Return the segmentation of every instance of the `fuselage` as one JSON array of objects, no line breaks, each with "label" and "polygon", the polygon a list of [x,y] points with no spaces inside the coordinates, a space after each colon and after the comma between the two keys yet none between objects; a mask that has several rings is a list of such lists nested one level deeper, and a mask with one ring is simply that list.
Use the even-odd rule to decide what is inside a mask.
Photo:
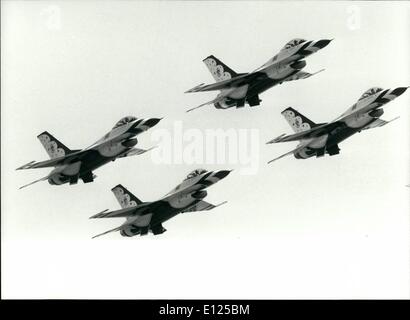
[{"label": "fuselage", "polygon": [[276,85],[280,84],[295,75],[300,71],[305,68],[306,63],[303,59],[312,54],[325,47],[331,40],[307,41],[300,39],[295,39],[297,43],[289,43],[276,55],[259,68],[250,74],[251,80],[247,84],[226,90],[222,90],[221,95],[228,95],[225,99],[214,104],[215,108],[222,109],[244,106],[244,102],[252,106],[260,105],[259,93],[260,94]]},{"label": "fuselage", "polygon": [[[216,183],[220,180],[227,176],[231,172],[228,170],[220,170],[222,171],[210,172],[205,172],[201,173],[196,176],[188,177],[184,181],[162,198],[160,200],[150,203],[146,206],[146,210],[134,217],[128,217],[126,223],[128,225],[121,230],[121,235],[126,236],[145,235],[150,229],[155,234],[161,233],[166,230],[162,228],[162,223],[168,220],[200,203],[207,195],[206,188]],[[141,214],[152,214],[152,216],[149,227],[142,228],[132,224],[132,221],[137,221]]]},{"label": "fuselage", "polygon": [[[118,156],[131,148],[126,148],[121,152],[117,153],[110,156],[103,155],[96,150],[92,150],[82,157],[82,161],[67,165],[58,167],[53,170],[53,173],[48,180],[50,184],[55,185],[59,185],[69,183],[75,176],[80,178],[84,177],[91,172],[110,162],[115,160]],[[94,179],[96,175],[92,175],[89,179]]]},{"label": "fuselage", "polygon": [[[85,182],[91,182],[96,176],[91,172],[114,160],[127,154],[139,141],[134,137],[142,132],[147,130],[157,124],[161,120],[156,118],[146,119],[137,119],[133,117],[126,117],[120,120],[113,129],[96,142],[82,151],[77,161],[56,167],[52,172],[48,180],[51,185],[59,185],[67,183],[76,183],[79,177]],[[130,121],[124,121],[128,118]]]},{"label": "fuselage", "polygon": [[[255,80],[243,86],[231,89],[229,89],[229,93],[225,99],[213,105],[218,109],[225,109],[237,106],[246,102],[251,106],[255,106],[260,104],[259,94],[260,94],[273,87],[281,83],[298,72],[303,69],[306,64],[301,64],[299,69],[292,68],[289,64],[282,68],[276,68],[276,65],[272,65],[270,70],[268,68],[269,73],[265,72],[255,72],[254,75]],[[225,95],[225,90],[220,93]],[[299,62],[305,62],[304,60]]]},{"label": "fuselage", "polygon": [[[338,144],[343,141],[355,134],[361,131],[361,129],[367,126],[367,124],[359,128],[353,128],[346,126],[342,126],[332,131],[328,134],[322,136],[318,138],[312,139],[312,144],[300,150],[294,154],[295,158],[300,159],[306,159],[315,156],[319,157],[325,154],[334,155],[339,154],[340,148],[339,150]],[[369,124],[375,120],[374,118],[367,123]]]},{"label": "fuselage", "polygon": [[381,107],[401,95],[406,91],[407,87],[400,87],[395,89],[388,89],[384,90],[380,88],[373,88],[364,93],[356,103],[340,116],[333,121],[333,129],[328,132],[310,140],[308,146],[294,153],[294,156],[299,159],[304,159],[316,156],[322,156],[326,153],[330,155],[334,155],[339,154],[339,150],[338,144],[348,138],[366,128],[366,129],[379,126],[387,122],[378,119],[383,115],[384,111]]}]

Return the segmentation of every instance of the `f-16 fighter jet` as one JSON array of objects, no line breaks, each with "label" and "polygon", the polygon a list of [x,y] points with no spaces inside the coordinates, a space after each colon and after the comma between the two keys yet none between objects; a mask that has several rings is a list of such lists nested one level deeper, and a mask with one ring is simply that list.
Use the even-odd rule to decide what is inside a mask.
[{"label": "f-16 fighter jet", "polygon": [[51,185],[59,185],[67,183],[72,184],[77,184],[79,177],[85,183],[93,182],[95,176],[92,171],[111,161],[113,161],[118,158],[138,155],[150,150],[139,149],[134,147],[138,141],[135,136],[155,126],[161,119],[156,118],[142,119],[138,119],[132,116],[127,116],[118,121],[111,131],[106,134],[99,140],[90,146],[82,150],[71,150],[46,131],[42,133],[37,137],[40,141],[51,159],[49,160],[38,162],[33,161],[16,169],[18,170],[23,169],[54,167],[56,168],[47,176],[21,187],[20,189],[37,182],[48,180]]},{"label": "f-16 fighter jet", "polygon": [[216,81],[216,83],[207,85],[201,84],[187,91],[186,93],[193,92],[221,90],[216,98],[197,107],[187,110],[187,112],[213,103],[216,109],[225,109],[233,107],[244,107],[246,103],[252,107],[260,104],[259,94],[276,85],[288,81],[308,78],[314,74],[300,71],[307,65],[303,59],[328,45],[331,40],[308,41],[301,39],[293,39],[286,44],[274,57],[257,69],[249,73],[237,73],[224,64],[218,59],[212,55],[203,60]]},{"label": "f-16 fighter jet", "polygon": [[167,230],[163,228],[162,223],[172,218],[180,213],[202,211],[210,210],[227,202],[226,201],[217,205],[213,205],[202,200],[207,196],[206,188],[216,183],[227,176],[232,171],[226,170],[211,172],[201,169],[197,169],[192,172],[175,188],[159,200],[151,202],[143,202],[136,197],[120,184],[114,187],[112,191],[123,209],[107,212],[108,209],[91,217],[92,218],[114,218],[123,217],[127,219],[121,226],[95,236],[93,238],[115,231],[119,231],[122,236],[130,237],[137,235],[147,235],[150,230],[155,235],[164,233]]},{"label": "f-16 fighter jet", "polygon": [[338,143],[363,130],[364,130],[383,126],[399,117],[386,121],[379,118],[385,113],[381,107],[404,93],[409,87],[399,87],[395,89],[384,89],[375,87],[366,91],[353,106],[332,122],[316,124],[292,108],[288,108],[281,113],[296,133],[289,135],[284,134],[266,143],[268,144],[273,143],[293,141],[301,141],[296,149],[284,154],[279,157],[268,162],[269,163],[288,155],[292,154],[298,159],[306,159],[314,156],[319,157],[324,156],[326,153],[332,156],[340,153]]}]

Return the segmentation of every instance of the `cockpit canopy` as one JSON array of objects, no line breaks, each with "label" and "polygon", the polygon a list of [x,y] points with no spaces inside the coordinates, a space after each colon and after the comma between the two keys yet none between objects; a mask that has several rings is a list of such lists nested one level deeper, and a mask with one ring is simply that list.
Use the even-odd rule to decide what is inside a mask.
[{"label": "cockpit canopy", "polygon": [[299,38],[295,38],[297,39],[293,39],[287,43],[284,47],[284,49],[288,49],[295,46],[300,44],[304,42],[306,42],[306,40]]},{"label": "cockpit canopy", "polygon": [[369,89],[364,93],[363,93],[361,97],[360,96],[359,101],[368,97],[383,90],[383,89],[378,87],[374,87]]},{"label": "cockpit canopy", "polygon": [[282,55],[282,51],[285,50],[289,49],[302,43],[306,42],[306,40],[299,38],[295,38],[297,39],[293,39],[286,44],[281,50],[280,52],[273,57],[271,62],[274,62],[278,60],[278,57]]},{"label": "cockpit canopy", "polygon": [[206,172],[207,172],[207,170],[201,169],[197,169],[193,171],[188,174],[185,180],[187,180],[197,176]]},{"label": "cockpit canopy", "polygon": [[114,129],[124,125],[137,119],[136,117],[132,116],[127,116],[125,117],[124,117],[117,122],[113,128]]}]

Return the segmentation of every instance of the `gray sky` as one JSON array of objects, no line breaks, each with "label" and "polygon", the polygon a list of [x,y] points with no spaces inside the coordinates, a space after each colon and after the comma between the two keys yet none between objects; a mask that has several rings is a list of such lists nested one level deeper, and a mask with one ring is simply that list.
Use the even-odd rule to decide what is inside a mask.
[{"label": "gray sky", "polygon": [[[1,37],[2,231],[2,298],[409,298],[409,187],[409,115],[410,97],[408,92],[386,106],[384,118],[402,117],[391,125],[361,133],[342,143],[340,156],[303,160],[288,157],[268,166],[267,161],[295,147],[292,143],[265,146],[265,141],[291,130],[279,112],[291,105],[315,122],[324,122],[334,119],[354,103],[364,91],[373,86],[388,88],[409,85],[409,3],[343,2],[291,3],[261,2],[195,2],[73,1],[55,2],[1,1]],[[119,160],[96,171],[98,178],[91,184],[51,186],[44,181],[21,191],[18,187],[48,174],[48,169],[14,171],[16,167],[33,160],[47,160],[47,155],[36,136],[45,129],[72,149],[87,147],[97,140],[125,115],[141,117],[165,117],[156,127],[172,131],[175,121],[182,121],[184,128],[213,129],[259,129],[259,169],[255,175],[240,175],[241,165],[154,164],[149,154]],[[215,97],[216,93],[183,94],[186,90],[202,82],[211,83],[213,79],[201,60],[212,53],[237,72],[253,71],[278,52],[287,41],[294,38],[313,40],[334,38],[330,45],[307,59],[306,71],[327,70],[314,77],[273,88],[262,95],[263,104],[254,108],[217,110],[210,106],[187,114],[185,110]],[[89,216],[107,208],[120,208],[110,189],[119,182],[144,201],[154,200],[164,195],[196,167],[211,169],[234,168],[235,172],[209,190],[208,201],[214,204],[227,199],[227,204],[211,212],[180,215],[164,224],[168,231],[160,236],[123,238],[117,233],[91,241],[91,236],[119,225],[122,221],[114,219],[88,220]],[[153,130],[140,136],[140,148],[155,144],[150,138]]]}]

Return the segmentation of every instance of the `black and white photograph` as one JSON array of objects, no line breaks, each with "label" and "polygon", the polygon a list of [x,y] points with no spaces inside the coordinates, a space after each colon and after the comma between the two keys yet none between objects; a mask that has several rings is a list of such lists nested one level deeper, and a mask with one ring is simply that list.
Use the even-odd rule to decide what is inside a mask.
[{"label": "black and white photograph", "polygon": [[[255,309],[240,300],[406,300],[410,299],[410,2],[373,1],[74,1],[5,1],[1,1],[1,300],[179,300],[179,307],[165,303],[154,312],[159,316],[182,315],[187,318],[205,314],[252,315]],[[222,308],[184,308],[183,300],[209,300],[239,300]]]}]

